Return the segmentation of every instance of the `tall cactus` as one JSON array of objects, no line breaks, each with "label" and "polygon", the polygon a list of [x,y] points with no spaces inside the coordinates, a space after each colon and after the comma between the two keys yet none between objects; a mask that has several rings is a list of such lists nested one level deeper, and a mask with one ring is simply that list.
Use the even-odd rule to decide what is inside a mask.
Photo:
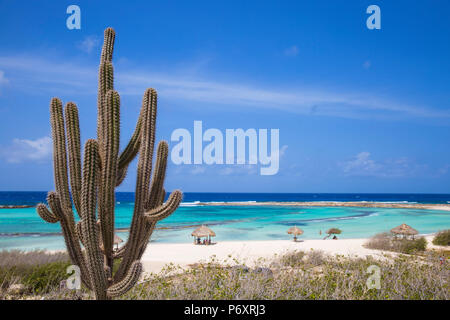
[{"label": "tall cactus", "polygon": [[[49,192],[47,199],[49,208],[44,204],[38,204],[37,211],[41,218],[50,223],[60,223],[68,252],[72,262],[80,268],[82,281],[85,286],[93,291],[96,299],[109,299],[123,294],[132,288],[139,279],[142,270],[141,259],[157,222],[167,217],[177,209],[182,198],[182,194],[180,190],[173,191],[164,204],[165,193],[164,184],[168,153],[168,142],[162,141],[158,144],[155,169],[151,178],[154,148],[157,99],[157,92],[152,88],[145,90],[142,106],[135,130],[125,149],[119,155],[120,129],[120,95],[114,90],[112,58],[115,35],[113,28],[107,28],[104,33],[104,40],[99,69],[97,139],[90,139],[85,143],[83,164],[81,163],[80,132],[77,106],[69,101],[63,110],[62,102],[57,98],[51,99],[50,110],[53,143],[54,175],[56,192]],[[115,188],[124,181],[129,163],[139,154],[135,195],[135,203],[128,241],[118,250],[113,249],[114,235]],[[113,274],[114,260],[121,259],[118,270]],[[76,223],[73,206],[80,219]]]}]

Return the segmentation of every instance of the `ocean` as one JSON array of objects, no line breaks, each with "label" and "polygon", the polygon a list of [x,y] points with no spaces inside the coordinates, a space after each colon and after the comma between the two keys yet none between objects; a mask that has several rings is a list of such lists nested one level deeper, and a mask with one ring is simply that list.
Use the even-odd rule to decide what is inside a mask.
[{"label": "ocean", "polygon": [[[273,239],[290,239],[285,230],[295,225],[304,230],[303,239],[320,239],[328,228],[335,227],[342,230],[341,238],[366,238],[380,232],[388,231],[401,223],[408,223],[423,235],[450,228],[450,211],[414,209],[337,207],[286,207],[264,206],[199,206],[198,202],[224,202],[311,201],[357,201],[399,203],[436,203],[445,204],[450,203],[450,194],[364,194],[262,193],[185,193],[182,205],[168,218],[160,222],[152,237],[152,242],[169,243],[192,242],[191,233],[197,224],[207,224],[217,233],[216,241],[268,240]],[[0,249],[20,249],[24,250],[41,249],[64,249],[64,241],[60,233],[60,224],[49,224],[40,219],[34,208],[11,209],[0,209]],[[134,193],[118,192],[116,196],[116,228],[125,229],[129,227],[133,209]],[[45,202],[46,192],[0,192],[0,205],[34,205],[40,202]],[[127,231],[119,231],[118,236],[127,239]]]}]

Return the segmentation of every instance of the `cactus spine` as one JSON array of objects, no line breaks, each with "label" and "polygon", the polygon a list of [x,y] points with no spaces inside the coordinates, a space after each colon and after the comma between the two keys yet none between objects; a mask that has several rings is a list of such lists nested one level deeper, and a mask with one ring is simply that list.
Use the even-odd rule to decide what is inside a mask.
[{"label": "cactus spine", "polygon": [[[50,223],[60,223],[68,252],[73,263],[80,267],[82,281],[85,286],[93,291],[96,299],[109,299],[123,294],[132,288],[138,281],[142,271],[141,259],[157,222],[167,217],[177,209],[182,198],[182,191],[176,190],[171,193],[168,200],[164,203],[165,193],[164,184],[168,153],[168,142],[162,141],[158,144],[155,169],[151,178],[155,138],[155,126],[157,109],[157,92],[153,89],[147,89],[144,94],[142,106],[135,130],[129,142],[123,151],[119,154],[120,130],[120,96],[114,89],[114,82],[112,61],[115,33],[112,28],[107,28],[104,33],[104,42],[101,55],[99,71],[98,98],[97,139],[90,139],[85,143],[83,164],[81,161],[80,135],[78,109],[74,103],[68,102],[64,109],[61,101],[57,97],[51,100],[50,109],[53,145],[54,176],[56,192],[48,192],[47,200],[49,208],[43,203],[37,205],[37,211],[42,219]],[[120,185],[125,178],[128,166],[138,154],[137,178],[135,193],[135,204],[128,241],[118,250],[113,249],[114,233],[115,188]],[[115,259],[122,259],[116,273],[112,274]],[[71,202],[81,221],[76,222]]]}]

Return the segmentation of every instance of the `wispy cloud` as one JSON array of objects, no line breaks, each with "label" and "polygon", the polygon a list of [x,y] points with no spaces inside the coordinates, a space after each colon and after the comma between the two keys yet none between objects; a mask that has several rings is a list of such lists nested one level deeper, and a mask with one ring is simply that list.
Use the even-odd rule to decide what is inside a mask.
[{"label": "wispy cloud", "polygon": [[98,47],[100,41],[97,36],[94,36],[93,35],[85,37],[85,39],[77,44],[77,47],[81,50],[87,53],[91,53],[94,48]]},{"label": "wispy cloud", "polygon": [[[279,90],[264,86],[252,86],[245,83],[234,82],[230,83],[214,81],[175,72],[159,73],[144,70],[149,66],[144,66],[138,71],[132,69],[116,71],[116,87],[122,95],[141,95],[147,87],[157,87],[160,93],[169,99],[207,103],[214,107],[225,105],[229,108],[262,108],[309,115],[354,118],[403,119],[407,117],[434,118],[450,118],[450,110],[406,104],[375,96],[371,93],[337,92],[320,87],[316,88],[294,87],[286,85],[284,89]],[[17,56],[11,57],[0,56],[0,67],[15,75],[15,89],[32,90],[37,94],[41,92],[52,93],[56,92],[78,94],[96,94],[97,66],[87,66],[80,64],[72,64],[50,60]]]},{"label": "wispy cloud", "polygon": [[0,85],[8,83],[9,81],[5,76],[5,75],[4,71],[0,70]]},{"label": "wispy cloud", "polygon": [[3,147],[1,152],[0,157],[11,163],[18,163],[30,161],[42,162],[50,159],[52,154],[52,141],[50,137],[46,136],[35,140],[21,139],[13,139],[11,145]]},{"label": "wispy cloud", "polygon": [[246,165],[240,165],[234,164],[236,165],[230,165],[226,166],[219,170],[219,174],[228,176],[229,175],[239,175],[239,176],[247,174],[250,175],[256,175],[258,172],[258,166],[256,165],[244,164]]},{"label": "wispy cloud", "polygon": [[299,52],[299,48],[295,45],[294,45],[290,47],[286,49],[285,48],[284,54],[287,56],[297,56]]},{"label": "wispy cloud", "polygon": [[345,176],[366,176],[390,178],[407,177],[428,173],[428,166],[424,165],[418,164],[405,157],[398,158],[379,161],[372,159],[370,152],[360,152],[350,160],[342,162],[338,164]]},{"label": "wispy cloud", "polygon": [[[0,70],[0,89],[2,85],[9,83],[9,81],[5,76],[5,75],[4,71]],[[0,92],[1,94],[1,90]]]},{"label": "wispy cloud", "polygon": [[206,169],[205,167],[201,166],[194,166],[194,167],[190,172],[191,174],[196,175],[205,173]]}]

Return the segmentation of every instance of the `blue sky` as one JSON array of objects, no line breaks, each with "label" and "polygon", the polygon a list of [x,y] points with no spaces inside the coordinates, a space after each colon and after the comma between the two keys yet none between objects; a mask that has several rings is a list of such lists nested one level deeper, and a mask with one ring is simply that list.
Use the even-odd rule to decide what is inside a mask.
[{"label": "blue sky", "polygon": [[[193,120],[201,120],[205,129],[250,128],[279,128],[281,155],[279,173],[272,176],[261,176],[254,166],[222,165],[170,165],[166,186],[168,190],[179,188],[189,192],[347,192],[450,193],[450,26],[448,22],[449,1],[210,1],[42,1],[36,2],[0,1],[0,190],[53,190],[53,180],[48,105],[52,96],[59,96],[64,102],[73,101],[79,105],[83,141],[96,135],[96,75],[104,27],[112,26],[117,32],[114,59],[116,87],[122,98],[122,146],[131,135],[139,110],[143,92],[149,86],[159,91],[158,139],[170,140],[171,132],[179,127],[193,131]],[[381,30],[366,29],[366,7],[376,3],[381,9]],[[66,9],[71,3],[81,7],[81,30],[68,30]],[[119,191],[133,191],[135,182],[134,168]]]}]

